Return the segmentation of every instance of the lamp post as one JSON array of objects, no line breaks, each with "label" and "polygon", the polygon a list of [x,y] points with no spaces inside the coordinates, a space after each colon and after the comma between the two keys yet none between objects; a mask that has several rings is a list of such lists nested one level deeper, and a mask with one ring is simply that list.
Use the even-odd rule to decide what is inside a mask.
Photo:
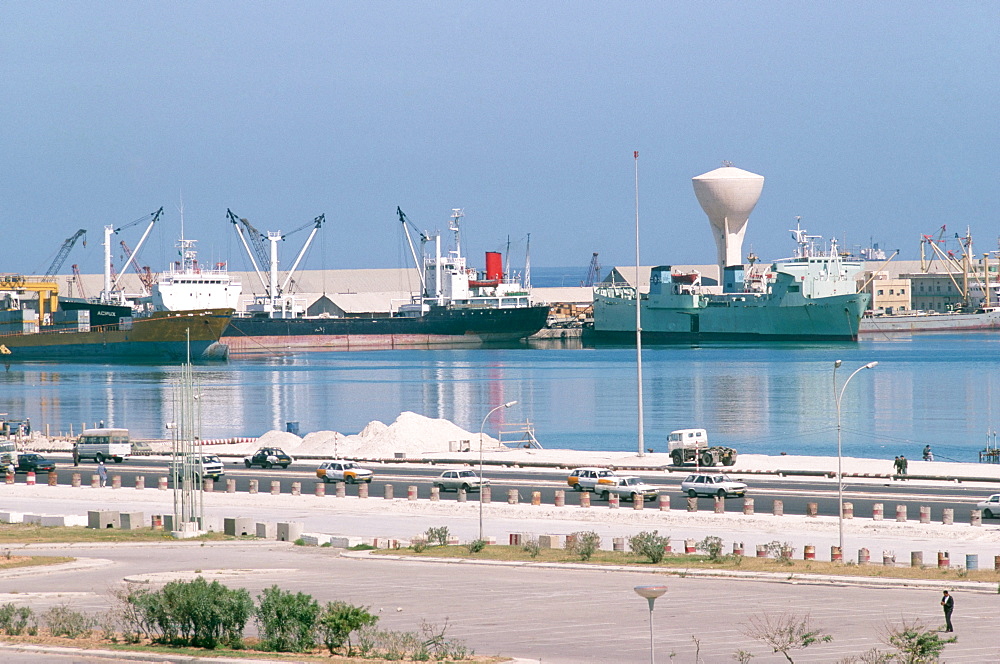
[{"label": "lamp post", "polygon": [[647,586],[638,586],[634,587],[634,591],[639,595],[647,599],[649,607],[650,648],[650,664],[655,664],[653,632],[653,624],[652,620],[654,604],[655,600],[667,592],[667,586],[663,585],[651,585]]},{"label": "lamp post", "polygon": [[484,481],[483,472],[483,431],[487,420],[495,411],[505,408],[510,408],[519,402],[514,400],[495,407],[487,413],[482,422],[479,437],[480,438],[479,471],[480,482],[479,489],[479,539],[483,540],[483,500],[482,498]]},{"label": "lamp post", "polygon": [[838,488],[838,516],[839,546],[842,557],[844,552],[843,505],[842,444],[841,405],[844,392],[851,379],[862,370],[874,368],[878,363],[877,361],[870,362],[857,369],[846,379],[838,392],[837,385],[837,370],[842,364],[842,360],[836,360],[834,364],[833,383],[837,414],[837,448],[838,464],[837,468]]}]

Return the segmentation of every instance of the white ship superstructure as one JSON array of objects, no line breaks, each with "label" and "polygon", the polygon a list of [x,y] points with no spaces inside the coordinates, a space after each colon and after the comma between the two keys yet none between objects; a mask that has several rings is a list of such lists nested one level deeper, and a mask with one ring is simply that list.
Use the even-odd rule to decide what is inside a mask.
[{"label": "white ship superstructure", "polygon": [[162,310],[175,311],[208,308],[225,308],[236,309],[242,292],[242,285],[239,278],[229,275],[226,262],[217,262],[210,268],[203,268],[197,259],[196,241],[182,238],[176,244],[182,259],[173,263],[168,271],[159,276],[152,289],[152,297],[155,308]]}]

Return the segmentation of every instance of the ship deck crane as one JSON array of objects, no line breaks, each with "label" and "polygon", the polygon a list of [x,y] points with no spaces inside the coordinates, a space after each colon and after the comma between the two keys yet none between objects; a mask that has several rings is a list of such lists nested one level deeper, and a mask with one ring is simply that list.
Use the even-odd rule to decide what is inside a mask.
[{"label": "ship deck crane", "polygon": [[426,288],[424,269],[418,257],[411,237],[407,225],[411,226],[420,235],[421,245],[421,255],[423,251],[424,244],[429,240],[426,234],[418,230],[415,225],[411,222],[398,205],[397,207],[397,214],[402,226],[420,281],[421,286],[420,291],[422,295],[425,291],[425,286]]},{"label": "ship deck crane", "polygon": [[121,240],[120,245],[126,257],[126,264],[131,264],[145,289],[147,295],[151,292],[153,284],[155,283],[156,275],[152,273],[150,266],[139,266],[134,259],[134,253],[125,241]]},{"label": "ship deck crane", "polygon": [[77,264],[72,264],[72,271],[78,288],[80,292],[80,297],[86,300],[87,296],[81,274],[79,268]]},{"label": "ship deck crane", "polygon": [[593,287],[595,283],[600,277],[601,266],[598,260],[599,252],[593,252],[586,279],[582,285],[586,287]]},{"label": "ship deck crane", "polygon": [[62,266],[72,248],[79,239],[83,236],[83,246],[86,247],[86,229],[80,229],[70,237],[66,239],[58,251],[56,256],[43,276],[47,278],[55,275]]},{"label": "ship deck crane", "polygon": [[[117,228],[111,225],[104,226],[104,288],[100,297],[101,301],[107,303],[112,300],[112,294],[119,290],[121,280],[125,274],[124,270],[115,277],[112,276],[113,268],[111,257],[111,236],[138,224],[149,220],[148,225],[129,259],[134,264],[136,254],[140,251],[155,224],[163,213],[162,205],[158,210]],[[120,301],[124,301],[124,297],[119,297]]]}]

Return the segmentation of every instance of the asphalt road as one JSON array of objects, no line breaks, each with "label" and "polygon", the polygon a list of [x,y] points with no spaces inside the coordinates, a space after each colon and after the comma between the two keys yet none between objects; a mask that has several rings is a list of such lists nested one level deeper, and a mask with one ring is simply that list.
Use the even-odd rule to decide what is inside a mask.
[{"label": "asphalt road", "polygon": [[[885,519],[895,519],[897,505],[906,505],[908,520],[918,520],[920,506],[931,506],[931,521],[941,521],[942,509],[953,508],[955,523],[968,523],[975,504],[994,491],[953,483],[936,486],[915,485],[902,481],[892,481],[879,485],[852,483],[848,477],[844,484],[844,500],[853,504],[855,515],[860,518],[871,516],[874,504],[882,502]],[[774,500],[782,500],[785,514],[806,514],[807,503],[816,503],[818,515],[837,516],[837,484],[833,480],[791,479],[755,475],[743,477],[749,486],[748,497],[754,497],[756,512],[770,513]],[[491,480],[493,501],[505,500],[509,489],[518,490],[520,502],[530,501],[533,491],[541,492],[543,503],[553,504],[556,489],[564,489],[568,506],[578,504],[580,496],[565,483],[565,473],[527,469],[498,470],[487,467],[484,474]],[[248,469],[232,459],[225,459],[226,474],[215,490],[225,490],[225,479],[236,479],[236,492],[248,492],[251,479],[257,479],[260,492],[269,491],[272,480],[280,481],[281,493],[290,493],[292,482],[300,482],[303,492],[311,493],[317,479],[311,463],[298,462],[288,469]],[[403,464],[373,467],[377,475],[369,487],[371,497],[383,496],[385,484],[393,484],[395,497],[405,497],[408,485],[418,486],[418,498],[429,498],[433,479],[442,472],[443,466]],[[134,486],[136,475],[144,475],[147,487],[156,487],[157,477],[169,475],[165,460],[134,457],[121,464],[107,464],[109,476],[121,475],[123,486]],[[672,509],[684,509],[687,500],[678,487],[687,473],[636,473],[671,497]],[[59,484],[70,484],[72,472],[80,472],[84,483],[88,484],[97,467],[91,463],[83,461],[77,469],[68,463],[58,463],[57,470]],[[726,501],[727,511],[742,511],[743,500],[735,497]],[[711,510],[714,504],[713,498],[701,497],[698,509]],[[457,493],[442,491],[441,500],[456,500]],[[356,495],[358,487],[347,485],[348,495]],[[478,500],[476,493],[469,493],[468,500]],[[332,493],[335,484],[328,484],[327,490]],[[592,495],[595,504],[601,503]]]}]

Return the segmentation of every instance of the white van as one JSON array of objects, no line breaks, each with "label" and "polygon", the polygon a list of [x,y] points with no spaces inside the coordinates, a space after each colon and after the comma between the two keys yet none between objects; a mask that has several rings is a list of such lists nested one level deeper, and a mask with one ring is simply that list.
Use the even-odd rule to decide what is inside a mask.
[{"label": "white van", "polygon": [[120,463],[130,456],[132,452],[128,429],[104,428],[85,430],[79,437],[76,444],[78,456],[80,460],[92,459],[96,462],[113,459],[116,463]]}]

